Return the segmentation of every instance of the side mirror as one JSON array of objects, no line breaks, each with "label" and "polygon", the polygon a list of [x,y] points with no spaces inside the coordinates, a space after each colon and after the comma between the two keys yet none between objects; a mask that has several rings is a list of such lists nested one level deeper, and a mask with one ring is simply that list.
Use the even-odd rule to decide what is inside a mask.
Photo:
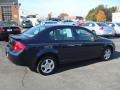
[{"label": "side mirror", "polygon": [[97,40],[98,36],[96,35],[92,36],[91,37],[91,41],[93,41],[93,42]]}]

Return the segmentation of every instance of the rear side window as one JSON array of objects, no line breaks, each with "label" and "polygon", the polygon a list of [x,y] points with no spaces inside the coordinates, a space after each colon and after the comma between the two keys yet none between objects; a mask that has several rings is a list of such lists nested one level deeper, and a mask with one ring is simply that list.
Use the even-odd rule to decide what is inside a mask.
[{"label": "rear side window", "polygon": [[35,26],[37,27],[33,27],[28,30],[24,32],[23,31],[23,35],[30,37],[34,37],[36,35],[40,32],[44,30],[45,28],[45,26]]},{"label": "rear side window", "polygon": [[57,29],[50,32],[49,35],[51,40],[74,40],[75,39],[72,32],[71,28],[63,28],[61,29]]}]

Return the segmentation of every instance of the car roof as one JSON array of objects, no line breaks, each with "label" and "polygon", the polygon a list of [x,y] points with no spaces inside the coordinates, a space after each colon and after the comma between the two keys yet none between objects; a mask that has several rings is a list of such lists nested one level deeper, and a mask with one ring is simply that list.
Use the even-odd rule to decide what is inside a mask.
[{"label": "car roof", "polygon": [[[79,26],[72,25],[60,24],[48,25],[44,24],[42,25],[40,24],[34,27],[44,27],[45,29],[58,27],[81,27]],[[82,28],[83,28],[83,27],[82,26]]]},{"label": "car roof", "polygon": [[60,24],[56,24],[52,25],[43,25],[41,26],[50,27],[48,28],[53,27],[77,27],[79,26],[72,25]]}]

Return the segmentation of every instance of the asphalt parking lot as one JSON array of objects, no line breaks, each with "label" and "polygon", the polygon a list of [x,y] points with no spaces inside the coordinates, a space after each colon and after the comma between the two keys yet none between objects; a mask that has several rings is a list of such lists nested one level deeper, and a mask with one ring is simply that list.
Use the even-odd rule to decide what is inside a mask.
[{"label": "asphalt parking lot", "polygon": [[116,52],[115,52],[111,61],[102,61],[98,59],[99,60],[91,60],[84,62],[78,62],[80,63],[61,65],[60,67],[56,73],[52,75],[47,76],[43,76],[37,73],[31,71],[26,67],[17,66],[12,63],[6,58],[5,53],[5,48],[6,42],[2,41],[0,41],[0,90],[120,90],[120,38],[114,38],[110,40],[113,40],[116,46]]}]

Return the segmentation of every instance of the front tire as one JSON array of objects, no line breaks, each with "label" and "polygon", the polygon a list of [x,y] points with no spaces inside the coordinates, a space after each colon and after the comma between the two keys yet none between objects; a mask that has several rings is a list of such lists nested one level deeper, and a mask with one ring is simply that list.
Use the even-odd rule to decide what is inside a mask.
[{"label": "front tire", "polygon": [[112,51],[111,48],[107,47],[106,49],[105,47],[103,54],[102,59],[107,61],[108,59],[109,61],[112,55]]},{"label": "front tire", "polygon": [[43,57],[38,63],[37,68],[37,72],[41,73],[43,75],[49,75],[54,73],[56,69],[57,65],[56,64],[55,58],[54,57],[50,57],[49,55],[49,57],[47,56],[45,57]]}]

